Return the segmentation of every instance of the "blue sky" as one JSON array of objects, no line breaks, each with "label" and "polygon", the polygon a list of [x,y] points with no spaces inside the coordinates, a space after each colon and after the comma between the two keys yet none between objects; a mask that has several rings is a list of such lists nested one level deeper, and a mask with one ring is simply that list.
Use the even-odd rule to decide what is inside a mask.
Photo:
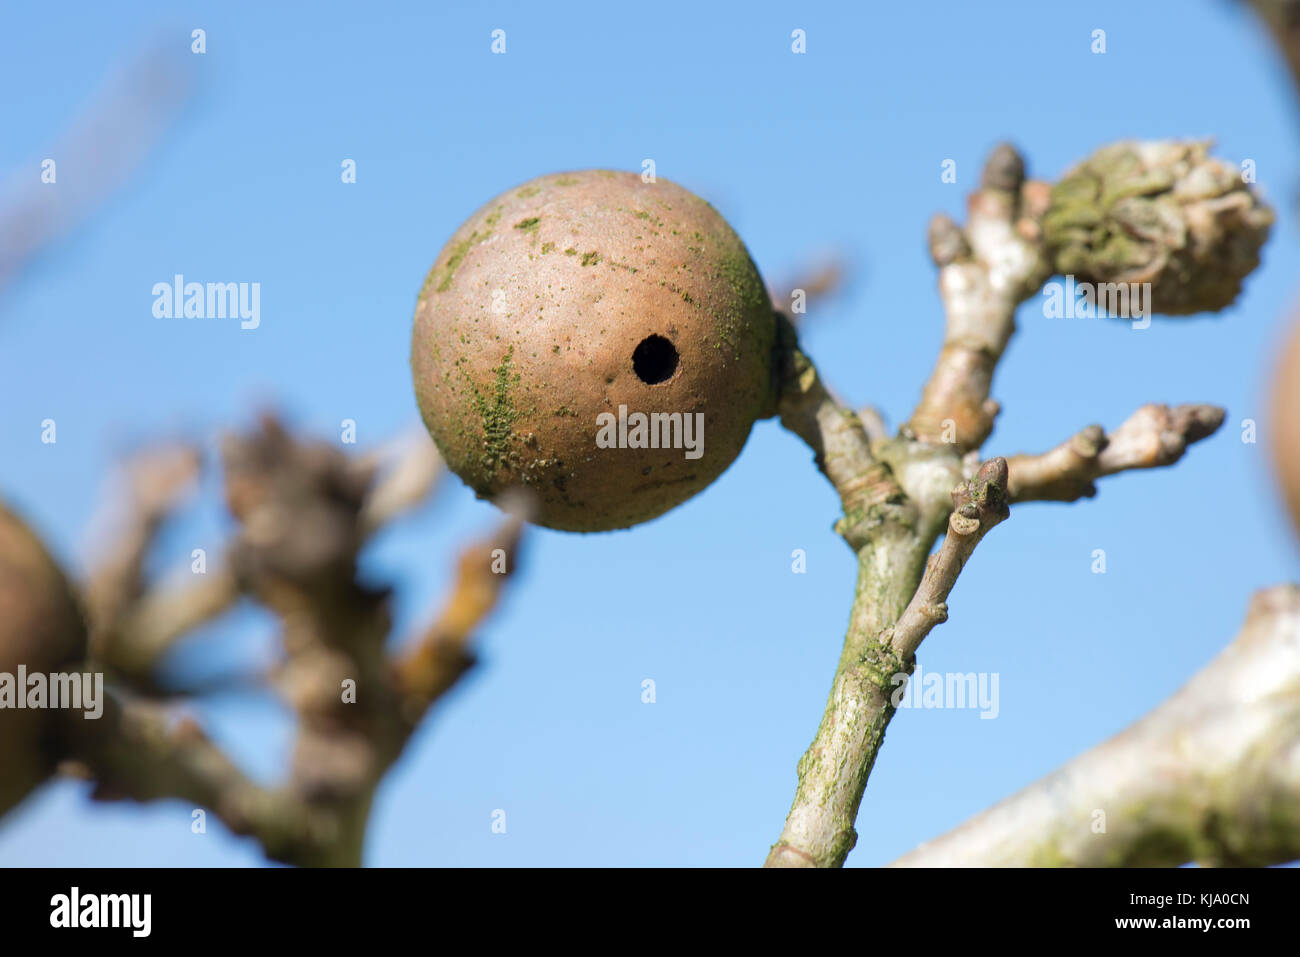
[{"label": "blue sky", "polygon": [[[1022,506],[981,547],[950,597],[951,617],[920,650],[924,670],[998,673],[1001,713],[991,721],[970,710],[903,710],[892,724],[862,807],[851,865],[883,864],[1029,782],[1156,706],[1231,639],[1254,589],[1297,577],[1297,555],[1271,482],[1266,445],[1242,443],[1242,419],[1264,421],[1267,380],[1300,272],[1294,199],[1300,176],[1297,105],[1264,32],[1233,2],[950,3],[790,3],[609,5],[598,13],[534,3],[8,5],[0,15],[0,170],[35,178],[47,150],[115,65],[159,39],[187,52],[193,27],[208,32],[194,106],[134,178],[80,231],[0,293],[0,494],[26,512],[73,567],[85,567],[88,522],[111,464],[125,451],[161,434],[211,436],[275,402],[303,429],[330,439],[348,417],[367,446],[417,421],[407,366],[410,314],[425,271],[460,221],[495,193],[548,171],[593,167],[637,170],[650,157],[661,175],[705,196],[730,220],[769,279],[787,276],[829,248],[845,251],[854,273],[846,291],[810,315],[804,343],[845,400],[878,405],[895,425],[914,404],[942,336],[942,318],[923,235],[932,212],[959,215],[983,157],[1002,138],[1023,148],[1032,174],[1050,178],[1113,139],[1215,136],[1222,157],[1253,160],[1280,219],[1239,303],[1218,317],[1157,321],[1141,333],[1107,320],[1049,320],[1030,302],[994,386],[1004,409],[988,453],[1047,449],[1091,421],[1114,427],[1145,401],[1211,401],[1229,408],[1228,424],[1175,468],[1110,479],[1090,503]],[[755,865],[778,835],[825,699],[852,597],[854,559],[831,529],[837,502],[798,440],[765,421],[733,467],[705,493],[652,524],[602,536],[533,533],[523,574],[481,636],[482,666],[435,711],[379,793],[365,855],[368,865]],[[50,784],[0,823],[0,864],[259,865],[260,850],[215,825],[194,836],[187,805],[90,805],[79,783]],[[399,587],[398,632],[407,634],[438,604],[459,542],[493,524],[494,511],[452,480],[430,508],[373,544],[366,573]],[[197,709],[221,742],[262,777],[283,767],[292,739],[287,713],[271,700],[230,694]],[[174,275],[261,283],[262,326],[155,320],[150,288]],[[268,655],[274,623],[247,608],[196,636],[177,664],[207,668]],[[210,491],[163,541],[158,570],[182,568],[192,547],[216,549],[229,526]],[[57,420],[58,444],[40,443],[40,421]],[[507,31],[507,55],[490,54],[494,28]],[[807,54],[790,53],[792,29],[807,31]],[[344,158],[357,160],[357,184],[339,182]],[[1107,31],[1107,54],[1088,51],[1095,28]],[[791,574],[793,549],[807,551],[807,574]],[[656,680],[657,703],[641,704],[642,679]],[[1095,548],[1107,550],[1107,574],[1090,572]],[[958,183],[940,182],[943,160],[956,160]],[[507,833],[491,833],[496,808],[507,811]]]}]

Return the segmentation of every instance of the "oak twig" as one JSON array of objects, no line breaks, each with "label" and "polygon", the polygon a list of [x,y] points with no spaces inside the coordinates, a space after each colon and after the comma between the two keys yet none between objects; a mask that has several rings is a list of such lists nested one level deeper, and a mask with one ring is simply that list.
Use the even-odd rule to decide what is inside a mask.
[{"label": "oak twig", "polygon": [[1035,219],[1046,209],[1046,184],[1025,181],[1024,161],[1011,146],[1004,144],[994,151],[983,170],[981,186],[969,199],[969,222],[964,230],[944,216],[935,216],[929,231],[930,251],[939,271],[939,286],[947,318],[945,337],[936,364],[908,425],[911,434],[924,442],[953,441],[960,453],[979,447],[991,432],[999,406],[990,396],[993,373],[1015,329],[1015,307],[1043,284],[1050,272],[1040,245],[1040,232]]},{"label": "oak twig", "polygon": [[[962,568],[983,536],[1008,515],[1007,503],[1048,498],[1069,501],[1091,494],[1095,478],[1122,471],[1168,465],[1221,424],[1224,412],[1212,406],[1144,406],[1110,436],[1092,426],[1045,455],[994,458],[979,466],[978,450],[990,433],[998,407],[990,395],[993,373],[1015,329],[1014,310],[1052,274],[1040,222],[1049,205],[1050,186],[1025,179],[1023,160],[1010,146],[996,148],[969,203],[969,221],[964,228],[941,216],[930,225],[930,249],[938,268],[947,324],[939,359],[910,420],[893,440],[882,436],[878,416],[869,425],[834,401],[786,326],[786,362],[779,408],[782,423],[813,448],[817,463],[839,494],[845,515],[836,527],[858,556],[858,580],[847,633],[822,719],[813,741],[798,763],[798,785],[780,838],[767,855],[766,866],[840,866],[858,838],[853,823],[895,707],[896,692],[915,667],[915,654],[926,635],[947,617],[947,599]],[[930,556],[933,544],[947,530],[941,548]]]},{"label": "oak twig", "polygon": [[1070,502],[1095,495],[1095,479],[1125,471],[1168,466],[1178,461],[1190,445],[1212,435],[1221,425],[1227,413],[1222,408],[1203,404],[1186,404],[1173,407],[1149,403],[1140,408],[1113,433],[1106,435],[1100,426],[1090,425],[1051,451],[1038,455],[1015,455],[1007,458],[1010,474],[1009,498],[1012,502],[1045,501]]}]

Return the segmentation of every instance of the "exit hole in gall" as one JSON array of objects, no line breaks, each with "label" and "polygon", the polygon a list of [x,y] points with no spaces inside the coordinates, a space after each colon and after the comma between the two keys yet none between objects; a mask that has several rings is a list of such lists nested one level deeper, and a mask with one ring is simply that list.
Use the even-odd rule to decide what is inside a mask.
[{"label": "exit hole in gall", "polygon": [[632,358],[634,372],[642,382],[653,385],[667,381],[675,373],[679,359],[679,353],[671,341],[657,334],[646,337],[635,348]]}]

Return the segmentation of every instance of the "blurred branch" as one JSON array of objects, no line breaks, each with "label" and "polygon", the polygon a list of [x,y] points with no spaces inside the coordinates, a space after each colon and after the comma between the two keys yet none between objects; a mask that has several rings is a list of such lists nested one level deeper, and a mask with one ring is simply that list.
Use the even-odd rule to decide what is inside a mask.
[{"label": "blurred branch", "polygon": [[192,631],[222,615],[236,603],[242,594],[242,587],[228,567],[221,566],[197,577],[187,570],[153,586],[138,599],[122,618],[118,628],[121,637],[109,647],[100,647],[100,657],[121,675],[133,680],[149,675],[175,643]]},{"label": "blurred branch", "polygon": [[[146,565],[160,532],[195,484],[202,463],[197,449],[183,444],[154,447],[129,460],[103,511],[112,522],[111,542],[82,589],[90,630],[55,621],[89,660],[83,667],[108,669],[115,684],[101,721],[58,720],[59,732],[14,749],[13,787],[0,789],[0,807],[10,808],[53,767],[42,751],[56,744],[63,771],[93,780],[96,800],[179,798],[212,809],[235,833],[255,836],[271,858],[301,865],[359,864],[373,792],[428,706],[453,685],[466,666],[445,670],[424,682],[410,680],[434,673],[417,665],[453,659],[469,663],[471,634],[496,603],[505,575],[489,574],[484,546],[466,552],[452,600],[417,649],[399,687],[397,667],[384,651],[390,628],[388,592],[359,581],[358,554],[372,535],[428,499],[443,473],[442,463],[424,430],[356,461],[325,444],[298,441],[275,418],[265,417],[258,431],[223,442],[226,502],[240,525],[219,566],[192,580],[180,575],[159,583],[147,581]],[[113,78],[39,165],[15,173],[0,196],[0,287],[80,225],[134,173],[191,98],[192,61],[159,47]],[[298,733],[292,765],[283,787],[265,788],[250,780],[191,719],[178,720],[160,701],[168,696],[158,666],[176,642],[226,610],[247,594],[279,616],[285,656],[269,678],[298,714]],[[14,555],[0,554],[0,562],[31,562],[37,539],[15,535],[0,541]],[[496,540],[514,566],[523,521],[512,517]],[[26,626],[5,651],[23,651]],[[21,590],[23,579],[11,575],[0,584]]]},{"label": "blurred branch", "polygon": [[824,258],[805,271],[785,281],[769,285],[769,294],[774,308],[786,314],[795,325],[799,324],[808,308],[834,295],[844,287],[848,272],[841,257],[835,256]]},{"label": "blurred branch", "polygon": [[[155,449],[146,451],[127,464],[133,495],[111,494],[103,509],[106,513],[125,512],[118,522],[128,530],[116,536],[113,553],[94,569],[88,587],[97,628],[92,632],[92,648],[101,661],[142,690],[155,690],[151,675],[161,659],[184,635],[227,612],[250,587],[227,558],[200,576],[183,572],[145,588],[140,567],[155,538],[194,476],[181,477],[174,462],[182,450]],[[426,432],[413,432],[360,459],[354,467],[360,475],[375,475],[360,504],[359,531],[361,544],[390,523],[429,499],[443,474],[442,462]],[[171,498],[164,494],[169,482],[177,483]],[[191,450],[195,471],[198,464],[197,453]]]},{"label": "blurred branch", "polygon": [[1285,59],[1290,70],[1297,92],[1300,92],[1300,0],[1246,0],[1264,22]]},{"label": "blurred branch", "polygon": [[199,450],[188,445],[169,445],[150,449],[128,460],[123,470],[121,488],[113,490],[101,512],[101,522],[111,530],[112,549],[91,574],[85,588],[86,603],[91,627],[90,638],[92,653],[110,661],[119,651],[121,621],[140,598],[145,586],[144,563],[164,522],[194,485],[201,465]]},{"label": "blurred branch", "polygon": [[[63,771],[93,780],[95,800],[151,800],[172,797],[209,808],[236,833],[255,836],[271,858],[300,865],[358,865],[374,792],[430,705],[452,687],[473,662],[472,635],[496,604],[516,563],[526,513],[518,502],[496,533],[463,551],[450,600],[413,649],[396,659],[385,650],[391,628],[388,591],[361,582],[357,556],[370,535],[427,499],[443,470],[427,435],[411,436],[364,457],[351,458],[334,446],[295,438],[275,417],[265,416],[256,431],[226,436],[222,444],[226,503],[239,525],[221,570],[192,584],[150,586],[142,571],[155,537],[197,475],[198,455],[186,445],[149,450],[130,461],[115,510],[124,529],[88,584],[97,638],[91,654],[126,683],[113,691],[101,721],[63,721]],[[161,656],[173,642],[226,608],[244,593],[278,616],[284,657],[268,678],[297,714],[297,736],[290,770],[283,785],[270,789],[251,781],[191,719],[178,720],[159,700],[169,696],[158,673]]]},{"label": "blurred branch", "polygon": [[110,698],[100,721],[83,721],[78,713],[65,723],[72,742],[68,756],[74,764],[63,772],[93,780],[92,798],[97,801],[180,799],[212,810],[235,834],[256,836],[273,858],[291,859],[299,848],[327,846],[333,838],[329,821],[289,791],[264,788],[249,779],[202,731],[192,719],[175,717],[165,709],[143,700]]},{"label": "blurred branch", "polygon": [[464,549],[458,561],[456,579],[451,593],[438,616],[407,652],[395,661],[396,683],[403,697],[406,718],[413,723],[417,722],[430,705],[446,693],[475,662],[469,641],[479,625],[496,606],[508,577],[515,572],[524,521],[517,516],[508,516],[492,535]]},{"label": "blurred branch", "polygon": [[42,155],[56,162],[56,180],[52,183],[42,182],[39,163],[14,174],[0,194],[0,290],[41,253],[60,243],[131,177],[167,131],[174,125],[195,89],[193,69],[184,54],[173,53],[169,47],[159,46],[138,56],[121,71],[110,77],[63,136]]},{"label": "blurred branch", "polygon": [[1242,630],[1231,644],[1169,700],[1126,730],[949,833],[922,845],[893,863],[897,866],[1174,866],[1194,861],[1206,865],[1265,866],[1300,859],[1300,585],[1282,585],[1255,594]]},{"label": "blurred branch", "polygon": [[363,534],[369,536],[399,516],[424,502],[433,494],[445,472],[444,464],[426,430],[418,428],[381,450],[379,454],[365,460],[380,472],[380,479],[369,494],[362,510],[361,523]]}]

